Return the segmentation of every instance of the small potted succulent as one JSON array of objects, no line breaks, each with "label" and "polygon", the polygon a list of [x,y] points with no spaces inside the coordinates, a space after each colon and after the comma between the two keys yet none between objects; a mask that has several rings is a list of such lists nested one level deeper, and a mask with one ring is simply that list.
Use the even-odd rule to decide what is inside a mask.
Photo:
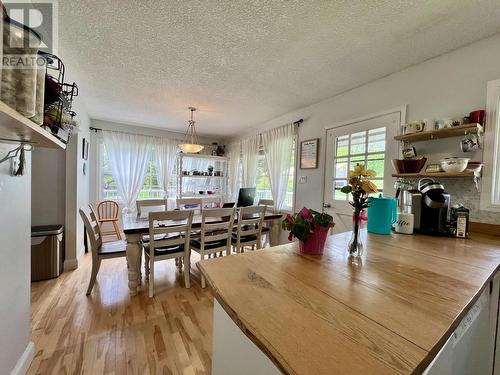
[{"label": "small potted succulent", "polygon": [[333,216],[323,212],[321,213],[304,207],[300,212],[293,215],[288,214],[282,224],[283,229],[290,231],[288,238],[290,242],[294,237],[298,239],[300,252],[309,255],[322,255],[324,250],[325,242],[330,228],[334,227]]}]

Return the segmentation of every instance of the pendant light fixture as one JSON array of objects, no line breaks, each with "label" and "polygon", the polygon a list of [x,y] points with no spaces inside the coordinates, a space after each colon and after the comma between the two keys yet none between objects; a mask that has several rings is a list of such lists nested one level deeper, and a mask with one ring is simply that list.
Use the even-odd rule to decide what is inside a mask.
[{"label": "pendant light fixture", "polygon": [[182,143],[178,145],[181,151],[184,153],[192,154],[197,153],[203,150],[204,146],[198,143],[198,139],[195,128],[195,122],[193,118],[194,113],[197,109],[193,107],[188,107],[191,113],[191,117],[188,123],[188,127]]}]

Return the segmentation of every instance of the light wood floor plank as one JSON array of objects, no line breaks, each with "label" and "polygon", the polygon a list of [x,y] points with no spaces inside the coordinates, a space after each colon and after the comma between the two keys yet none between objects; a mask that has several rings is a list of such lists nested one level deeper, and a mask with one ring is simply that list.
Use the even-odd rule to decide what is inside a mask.
[{"label": "light wood floor plank", "polygon": [[202,375],[210,374],[211,362],[213,300],[209,289],[202,290],[199,283],[199,273],[194,264],[199,258],[193,256],[191,271],[191,289],[185,289],[182,275],[176,269],[173,261],[158,262],[155,266],[155,298],[148,298],[146,288],[136,297],[129,297],[126,263],[124,258],[103,261],[92,295],[87,297],[85,293],[90,274],[91,260],[88,254],[82,257],[78,270],[62,274],[59,278],[32,284],[31,299],[31,330],[37,353],[27,374],[59,374],[147,374]]}]

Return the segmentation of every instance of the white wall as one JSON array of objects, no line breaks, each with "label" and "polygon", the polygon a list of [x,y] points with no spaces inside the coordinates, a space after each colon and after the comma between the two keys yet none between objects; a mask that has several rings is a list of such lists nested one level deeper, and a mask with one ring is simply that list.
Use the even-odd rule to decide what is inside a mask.
[{"label": "white wall", "polygon": [[[323,198],[323,179],[325,163],[325,127],[383,111],[407,104],[407,120],[411,121],[426,118],[446,118],[466,115],[473,110],[486,108],[486,85],[488,81],[500,78],[500,34],[427,61],[381,79],[310,106],[284,115],[255,128],[247,135],[284,124],[301,118],[305,120],[299,131],[299,140],[314,138],[320,138],[320,153],[319,168],[314,170],[297,170],[297,176],[307,176],[307,184],[298,184],[296,191],[296,209],[306,206],[316,209],[321,209]],[[463,193],[465,203],[472,207],[471,218],[475,221],[490,223],[500,223],[500,215],[479,210],[479,196],[472,187],[471,179],[442,181],[450,186],[456,199],[460,199]],[[457,156],[462,155],[458,147],[459,137],[431,146],[416,144],[418,151],[422,154],[443,150],[439,154],[435,154],[431,160],[447,155]]]},{"label": "white wall", "polygon": [[[30,212],[31,208],[31,154],[26,152],[27,167],[26,174],[21,177],[12,177],[10,161],[0,164],[0,205],[1,209],[0,222],[0,281],[0,374],[9,374],[20,361],[24,353],[29,354],[26,358],[28,365],[33,353],[33,347],[30,343],[30,300],[31,218]],[[0,159],[5,156],[7,152],[15,148],[18,144],[0,143]]]},{"label": "white wall", "polygon": [[[83,223],[78,212],[78,208],[86,208],[89,203],[89,184],[88,161],[84,161],[82,157],[82,144],[83,138],[89,140],[90,136],[89,130],[90,122],[87,112],[82,102],[77,98],[74,103],[73,108],[78,115],[77,119],[79,123],[79,131],[72,135],[66,151],[66,180],[65,184],[66,196],[66,203],[65,234],[66,238],[65,243],[65,253],[66,257],[64,266],[65,270],[74,269],[78,267],[78,259],[84,252],[84,241],[83,237],[84,229]],[[84,176],[83,169],[83,163],[87,163],[87,171]]]}]

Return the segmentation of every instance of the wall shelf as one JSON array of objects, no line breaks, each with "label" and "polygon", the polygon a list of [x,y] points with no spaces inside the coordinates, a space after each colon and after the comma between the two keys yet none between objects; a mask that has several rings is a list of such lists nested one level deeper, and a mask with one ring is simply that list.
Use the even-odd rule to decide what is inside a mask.
[{"label": "wall shelf", "polygon": [[394,139],[398,141],[414,142],[439,139],[453,137],[463,136],[466,134],[475,134],[482,133],[483,128],[480,124],[476,123],[466,124],[453,127],[427,131],[395,136]]},{"label": "wall shelf", "polygon": [[180,175],[181,178],[219,178],[217,179],[225,178],[225,176],[212,176],[194,175]]},{"label": "wall shelf", "polygon": [[197,154],[179,153],[179,157],[186,158],[203,159],[207,159],[219,161],[226,161],[229,159],[226,157],[217,156],[211,155]]},{"label": "wall shelf", "polygon": [[473,177],[474,177],[474,172],[464,171],[465,172],[455,173],[442,172],[428,173],[424,172],[420,173],[412,173],[392,174],[392,177],[405,178],[421,178],[428,177],[433,178],[431,177],[448,178]]},{"label": "wall shelf", "polygon": [[25,142],[30,143],[37,147],[61,149],[65,149],[66,145],[44,129],[5,104],[4,102],[0,101],[0,137],[3,141],[7,140],[15,142]]}]

